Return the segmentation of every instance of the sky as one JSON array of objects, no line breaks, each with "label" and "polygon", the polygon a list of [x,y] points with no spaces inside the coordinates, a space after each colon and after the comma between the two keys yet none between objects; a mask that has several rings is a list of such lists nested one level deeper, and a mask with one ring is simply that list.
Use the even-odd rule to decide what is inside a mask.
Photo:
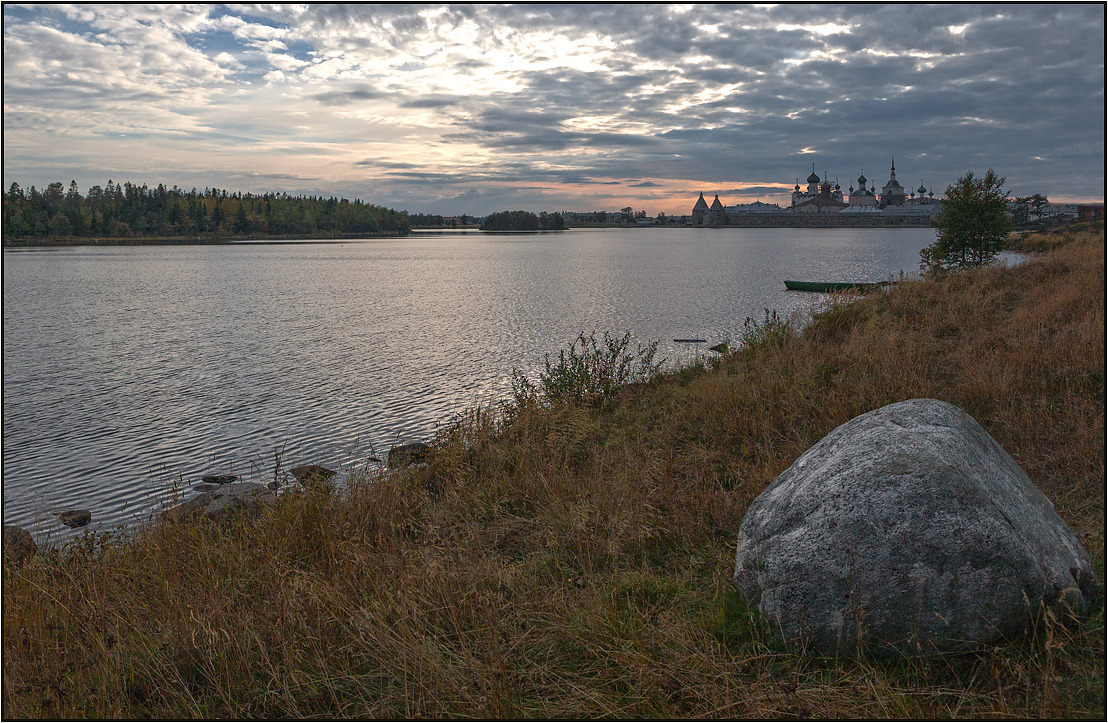
[{"label": "sky", "polygon": [[898,181],[911,190],[923,184],[938,196],[965,171],[997,170],[1014,196],[1041,193],[1058,202],[1103,202],[1105,191],[1105,4],[630,5],[626,4],[428,5],[4,4],[3,183],[28,187],[75,180],[81,189],[114,182],[353,198],[415,213],[482,215],[511,208],[538,211],[646,210],[649,214],[689,214],[699,192],[729,204],[759,201],[787,205],[794,185],[814,170],[848,189],[862,172],[878,189],[887,181],[894,156]]}]

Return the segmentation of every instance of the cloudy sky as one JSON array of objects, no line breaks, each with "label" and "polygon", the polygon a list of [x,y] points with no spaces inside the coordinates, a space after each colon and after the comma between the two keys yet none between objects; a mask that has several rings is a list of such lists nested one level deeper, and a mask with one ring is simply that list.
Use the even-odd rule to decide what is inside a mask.
[{"label": "cloudy sky", "polygon": [[998,170],[1016,196],[1044,192],[1054,201],[1104,200],[1104,5],[1001,5],[461,5],[4,5],[3,181],[28,186],[76,180],[82,191],[107,181],[344,196],[415,212],[484,214],[496,210],[614,210],[627,205],[650,212],[688,213],[700,190],[727,203],[759,200],[786,203],[793,184],[815,170],[848,187],[861,171],[880,188],[895,154],[898,181],[912,189],[922,182],[938,194],[964,171]]}]

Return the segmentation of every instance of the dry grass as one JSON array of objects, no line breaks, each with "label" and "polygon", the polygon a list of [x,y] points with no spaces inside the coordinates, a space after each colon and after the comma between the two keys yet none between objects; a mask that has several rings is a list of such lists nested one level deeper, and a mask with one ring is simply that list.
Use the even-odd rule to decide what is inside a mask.
[{"label": "dry grass", "polygon": [[895,401],[922,396],[952,401],[977,419],[1041,486],[1089,549],[1104,580],[1105,378],[1105,249],[1103,232],[1088,235],[1015,269],[987,269],[934,281],[906,283],[854,302],[843,300],[800,332],[773,323],[748,337],[748,346],[718,361],[659,377],[587,406],[528,404],[507,416],[474,409],[443,434],[428,465],[361,483],[340,495],[321,490],[288,495],[262,518],[225,525],[151,527],[132,540],[90,536],[6,576],[3,593],[3,715],[17,718],[366,717],[592,717],[1103,718],[1105,711],[1104,605],[1077,630],[1050,626],[1036,638],[969,655],[899,661],[814,659],[782,652],[738,601],[730,586],[736,530],[750,501],[805,448],[851,417]]}]

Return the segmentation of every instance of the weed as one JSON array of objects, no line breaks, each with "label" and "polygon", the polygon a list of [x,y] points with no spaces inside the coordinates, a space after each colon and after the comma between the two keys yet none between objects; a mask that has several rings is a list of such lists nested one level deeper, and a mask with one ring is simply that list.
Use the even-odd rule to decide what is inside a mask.
[{"label": "weed", "polygon": [[545,372],[540,372],[537,385],[516,368],[512,373],[512,389],[516,406],[522,406],[540,400],[552,404],[594,405],[609,398],[621,386],[648,381],[660,368],[665,360],[654,362],[658,341],[638,348],[636,353],[629,352],[631,333],[618,338],[605,331],[602,343],[598,342],[594,331],[586,336],[583,332],[567,348],[559,351],[557,363],[552,362],[548,354],[545,360]]}]

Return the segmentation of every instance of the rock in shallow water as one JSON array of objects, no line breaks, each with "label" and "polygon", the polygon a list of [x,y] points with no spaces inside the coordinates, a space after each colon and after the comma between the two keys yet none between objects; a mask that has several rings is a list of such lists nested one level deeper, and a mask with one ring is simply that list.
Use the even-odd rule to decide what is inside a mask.
[{"label": "rock in shallow water", "polygon": [[1041,606],[1080,616],[1087,610],[1098,587],[1090,557],[1047,499],[1003,449],[976,421],[954,406],[936,400],[915,399],[881,408],[842,424],[795,461],[751,505],[740,527],[734,583],[742,599],[761,614],[788,646],[824,655],[853,654],[864,648],[877,653],[914,654],[965,650],[1025,631]]},{"label": "rock in shallow water", "polygon": [[242,483],[221,486],[215,490],[207,491],[188,501],[164,511],[160,516],[163,521],[176,522],[203,518],[214,521],[221,521],[237,515],[244,516],[255,516],[266,506],[273,504],[276,500],[276,495],[264,485],[253,483]]},{"label": "rock in shallow water", "polygon": [[297,466],[289,471],[297,481],[306,486],[313,484],[325,484],[336,475],[336,472],[316,464]]},{"label": "rock in shallow water", "polygon": [[226,474],[218,474],[216,475],[207,475],[202,477],[203,483],[220,485],[232,483],[239,479],[238,475]]},{"label": "rock in shallow water", "polygon": [[90,523],[92,518],[91,513],[86,510],[69,510],[57,514],[58,519],[64,524],[72,528],[82,527]]},{"label": "rock in shallow water", "polygon": [[388,453],[387,466],[393,468],[401,467],[425,461],[426,457],[430,450],[429,445],[421,442],[416,442],[392,447]]}]

